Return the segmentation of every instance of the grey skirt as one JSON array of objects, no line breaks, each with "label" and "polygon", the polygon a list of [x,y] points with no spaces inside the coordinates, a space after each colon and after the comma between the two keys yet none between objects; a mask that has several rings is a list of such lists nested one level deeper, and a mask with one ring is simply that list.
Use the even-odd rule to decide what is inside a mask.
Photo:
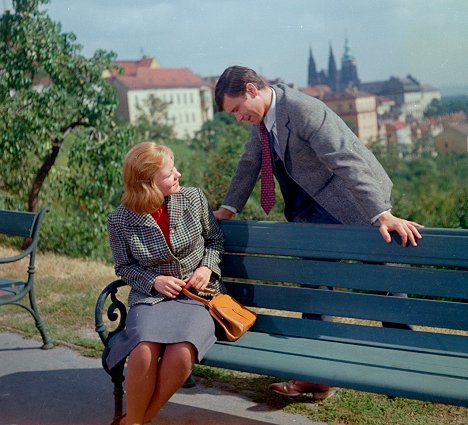
[{"label": "grey skirt", "polygon": [[117,335],[112,344],[107,360],[107,366],[111,369],[118,363],[128,356],[133,349],[141,342],[155,342],[163,344],[171,344],[181,342],[190,342],[196,347],[198,362],[202,359],[208,350],[216,341],[214,321],[203,304],[182,295],[174,299],[167,299],[153,305],[145,304],[137,304],[130,308],[127,318],[125,330]]}]

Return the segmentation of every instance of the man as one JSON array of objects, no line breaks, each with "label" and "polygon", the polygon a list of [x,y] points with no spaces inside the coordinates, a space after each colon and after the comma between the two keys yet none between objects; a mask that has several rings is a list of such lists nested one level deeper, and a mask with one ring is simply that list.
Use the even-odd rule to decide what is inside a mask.
[{"label": "man", "polygon": [[[244,207],[262,171],[262,206],[268,215],[274,203],[274,190],[273,173],[278,182],[285,202],[284,214],[287,220],[304,222],[378,225],[381,234],[386,242],[391,242],[390,231],[396,231],[400,236],[404,246],[409,242],[415,247],[421,236],[417,229],[422,225],[393,216],[391,212],[391,193],[392,183],[382,166],[374,156],[335,113],[320,101],[281,84],[270,86],[251,69],[239,66],[233,66],[226,69],[218,80],[215,91],[215,100],[219,109],[232,114],[237,120],[252,123],[251,133],[222,205],[214,214],[218,220],[230,219]],[[270,388],[279,393],[292,396],[311,391],[316,398],[325,398],[330,392],[330,388],[324,385],[300,381],[291,381],[273,384]]]}]

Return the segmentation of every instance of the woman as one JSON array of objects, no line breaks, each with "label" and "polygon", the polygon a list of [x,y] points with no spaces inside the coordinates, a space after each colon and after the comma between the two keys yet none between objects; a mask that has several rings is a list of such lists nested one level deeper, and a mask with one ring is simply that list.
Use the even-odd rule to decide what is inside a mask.
[{"label": "woman", "polygon": [[195,360],[200,361],[216,340],[213,320],[203,305],[182,295],[181,288],[191,288],[196,292],[208,287],[224,294],[225,290],[220,280],[220,263],[223,250],[223,236],[201,189],[180,186],[180,174],[174,165],[173,154],[169,148],[145,141],[131,149],[124,160],[123,168],[124,192],[121,205],[109,215],[108,224],[110,244],[115,264],[115,272],[130,285],[129,306],[126,329],[113,344],[106,362],[111,369],[128,355],[126,379],[126,416],[116,423],[132,425],[150,421],[190,375]]}]

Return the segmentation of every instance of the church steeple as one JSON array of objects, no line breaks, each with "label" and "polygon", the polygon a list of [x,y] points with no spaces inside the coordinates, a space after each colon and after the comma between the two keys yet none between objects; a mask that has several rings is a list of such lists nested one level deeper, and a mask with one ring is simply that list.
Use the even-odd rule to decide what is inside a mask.
[{"label": "church steeple", "polygon": [[329,50],[328,71],[328,81],[330,86],[334,91],[338,90],[338,83],[339,79],[334,56],[331,43],[330,44]]},{"label": "church steeple", "polygon": [[360,82],[358,76],[356,63],[355,58],[353,54],[349,45],[348,37],[346,35],[345,39],[344,52],[342,58],[341,81],[341,89],[345,89],[348,87],[359,87]]},{"label": "church steeple", "polygon": [[318,84],[318,78],[316,69],[316,65],[314,60],[311,47],[309,47],[309,51],[308,70],[308,86],[312,86]]}]

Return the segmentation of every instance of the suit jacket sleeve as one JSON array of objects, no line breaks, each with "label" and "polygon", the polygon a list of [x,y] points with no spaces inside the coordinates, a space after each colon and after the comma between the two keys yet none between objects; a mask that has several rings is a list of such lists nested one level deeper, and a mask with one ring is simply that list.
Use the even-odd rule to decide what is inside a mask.
[{"label": "suit jacket sleeve", "polygon": [[252,126],[249,140],[245,145],[243,154],[239,162],[224,199],[223,204],[236,208],[238,212],[243,209],[256,184],[260,173],[261,165],[261,144],[258,131],[257,126]]},{"label": "suit jacket sleeve", "polygon": [[224,250],[224,240],[222,232],[215,218],[207,200],[201,189],[198,189],[200,195],[201,207],[201,212],[202,235],[205,241],[204,255],[200,266],[206,266],[212,270],[212,272],[216,274],[219,280],[221,276],[220,264]]},{"label": "suit jacket sleeve", "polygon": [[110,246],[114,260],[114,265],[115,273],[128,283],[131,287],[140,292],[149,295],[152,291],[154,282],[159,273],[154,269],[150,269],[139,265],[137,261],[132,254],[128,242],[125,237],[125,233],[118,221],[113,219],[112,214],[108,219],[108,229]]}]

